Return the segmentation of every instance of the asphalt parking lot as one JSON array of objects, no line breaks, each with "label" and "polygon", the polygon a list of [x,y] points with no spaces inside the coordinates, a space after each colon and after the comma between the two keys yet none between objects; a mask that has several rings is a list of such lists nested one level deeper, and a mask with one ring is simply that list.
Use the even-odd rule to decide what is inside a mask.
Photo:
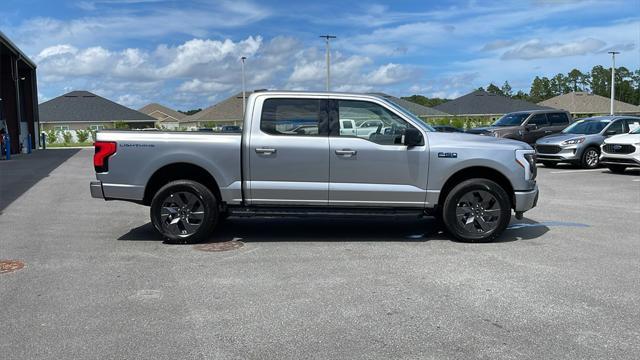
[{"label": "asphalt parking lot", "polygon": [[[84,359],[101,358],[176,359],[199,358],[222,359],[347,359],[514,358],[637,359],[640,349],[640,171],[615,176],[604,169],[586,171],[570,168],[539,168],[540,204],[520,221],[514,220],[499,242],[487,244],[457,243],[430,229],[431,219],[310,220],[306,219],[229,219],[211,240],[236,242],[230,251],[208,252],[197,246],[164,244],[150,227],[147,208],[123,202],[107,202],[89,197],[88,182],[94,177],[89,150],[50,150],[0,164],[1,205],[0,226],[0,259],[17,259],[26,263],[23,269],[0,275],[0,357],[8,359]],[[30,176],[39,180],[25,184],[14,171],[28,161],[42,163]]]}]

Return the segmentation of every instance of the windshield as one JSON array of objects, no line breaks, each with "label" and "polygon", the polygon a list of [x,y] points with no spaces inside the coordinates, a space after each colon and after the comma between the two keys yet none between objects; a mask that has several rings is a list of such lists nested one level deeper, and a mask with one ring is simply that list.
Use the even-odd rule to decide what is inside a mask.
[{"label": "windshield", "polygon": [[584,134],[586,135],[599,133],[607,126],[610,121],[606,120],[602,120],[598,121],[578,121],[574,123],[562,131],[562,133],[571,134]]},{"label": "windshield", "polygon": [[383,98],[382,100],[395,110],[412,119],[416,125],[420,126],[423,129],[428,131],[435,132],[436,130],[431,126],[426,123],[421,119],[416,116],[407,110],[393,102]]},{"label": "windshield", "polygon": [[513,113],[511,114],[507,114],[503,116],[495,122],[494,121],[493,126],[518,126],[531,114],[527,113]]}]

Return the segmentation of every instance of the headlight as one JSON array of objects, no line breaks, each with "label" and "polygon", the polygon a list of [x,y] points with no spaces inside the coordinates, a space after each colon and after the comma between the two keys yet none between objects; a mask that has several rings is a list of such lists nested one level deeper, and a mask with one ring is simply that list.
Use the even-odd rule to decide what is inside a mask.
[{"label": "headlight", "polygon": [[576,138],[572,139],[566,140],[561,143],[563,145],[569,145],[580,144],[584,142],[585,140],[585,138]]},{"label": "headlight", "polygon": [[525,180],[534,180],[537,174],[536,157],[534,150],[516,150],[516,162],[524,168],[525,172]]}]

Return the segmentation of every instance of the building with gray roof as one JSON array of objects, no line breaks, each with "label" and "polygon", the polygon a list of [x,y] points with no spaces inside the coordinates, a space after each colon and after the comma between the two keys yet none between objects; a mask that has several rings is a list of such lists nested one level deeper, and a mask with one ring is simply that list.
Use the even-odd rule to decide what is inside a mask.
[{"label": "building with gray roof", "polygon": [[178,129],[179,125],[179,121],[187,116],[187,115],[179,112],[167,107],[157,103],[151,103],[137,110],[140,112],[146,114],[156,119],[156,127],[170,129]]},{"label": "building with gray roof", "polygon": [[95,130],[113,127],[117,121],[125,123],[131,128],[147,128],[154,127],[156,119],[148,115],[129,108],[87,91],[73,91],[42,103],[39,107],[40,115],[40,121],[44,130],[52,129],[61,131],[68,130],[83,130],[88,128]]},{"label": "building with gray roof", "polygon": [[[610,113],[610,98],[585,92],[571,92],[566,94],[560,95],[538,103],[538,105],[551,107],[568,111],[573,115],[582,116],[587,116]],[[617,114],[635,115],[640,113],[640,107],[635,105],[616,100],[614,102],[614,112]]]},{"label": "building with gray roof", "polygon": [[538,110],[549,109],[549,107],[534,104],[529,102],[500,95],[490,93],[483,90],[478,90],[434,107],[434,109],[458,116],[474,116],[483,117],[496,116],[517,111]]}]

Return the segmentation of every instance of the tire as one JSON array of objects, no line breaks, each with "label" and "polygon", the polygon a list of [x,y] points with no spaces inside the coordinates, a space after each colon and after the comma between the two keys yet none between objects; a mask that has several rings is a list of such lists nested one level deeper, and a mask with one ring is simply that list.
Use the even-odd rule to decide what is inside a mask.
[{"label": "tire", "polygon": [[596,169],[599,165],[599,159],[600,153],[598,149],[594,147],[589,147],[583,152],[580,163],[580,167],[587,169]]},{"label": "tire", "polygon": [[207,239],[217,224],[219,216],[217,199],[209,189],[200,183],[189,180],[177,180],[166,184],[156,192],[151,203],[150,212],[151,221],[156,230],[165,238],[168,243],[181,244],[197,243]]},{"label": "tire", "polygon": [[557,167],[557,163],[556,162],[546,161],[542,161],[542,164],[546,167],[550,168],[554,168]]},{"label": "tire", "polygon": [[448,232],[458,240],[465,242],[491,242],[500,236],[510,222],[511,212],[511,204],[509,196],[503,188],[493,181],[481,178],[474,178],[462,182],[457,185],[448,193],[443,206],[443,220]]},{"label": "tire", "polygon": [[626,168],[626,166],[622,165],[608,165],[607,167],[612,173],[621,174],[625,172]]}]

